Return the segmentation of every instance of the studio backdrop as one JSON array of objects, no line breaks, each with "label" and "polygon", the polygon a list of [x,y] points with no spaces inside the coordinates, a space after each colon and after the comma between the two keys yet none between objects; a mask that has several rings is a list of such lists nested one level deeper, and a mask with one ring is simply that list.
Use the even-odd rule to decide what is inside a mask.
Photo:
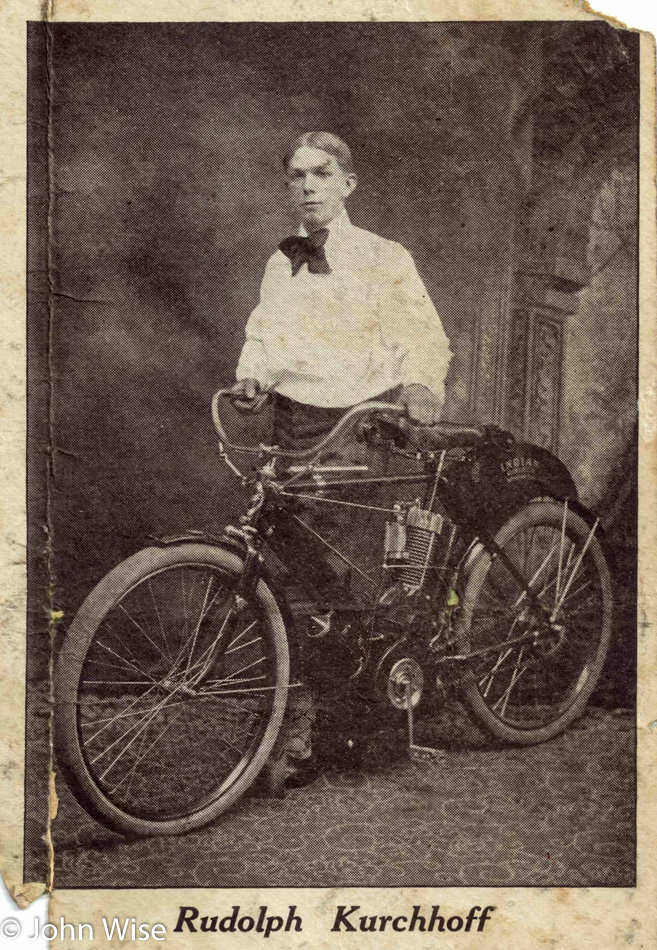
[{"label": "studio backdrop", "polygon": [[[352,148],[360,183],[348,207],[354,223],[403,244],[411,252],[456,353],[447,379],[446,419],[497,423],[558,455],[571,470],[583,501],[601,512],[622,573],[619,637],[607,696],[622,704],[632,701],[636,404],[637,36],[596,23],[360,23],[345,24],[58,24],[30,26],[29,163],[30,707],[28,769],[45,766],[37,741],[45,719],[50,631],[57,637],[95,582],[152,536],[192,527],[218,531],[238,508],[234,486],[218,461],[208,401],[218,387],[231,381],[268,256],[296,224],[287,213],[281,160],[290,141],[304,130],[327,129],[344,138]],[[32,879],[40,879],[38,864],[45,806],[35,800],[28,836],[33,848]],[[245,438],[257,439],[270,424],[267,416],[245,424]]]}]

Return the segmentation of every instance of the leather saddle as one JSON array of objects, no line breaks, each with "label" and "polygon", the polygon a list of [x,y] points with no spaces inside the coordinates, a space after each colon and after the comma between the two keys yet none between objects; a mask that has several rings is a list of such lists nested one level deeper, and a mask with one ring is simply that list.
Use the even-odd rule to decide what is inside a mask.
[{"label": "leather saddle", "polygon": [[451,422],[440,422],[430,426],[414,425],[404,419],[381,416],[376,421],[373,427],[376,433],[375,440],[393,441],[399,448],[423,452],[448,450],[453,448],[474,446],[485,442],[504,447],[512,445],[515,440],[512,434],[492,425],[475,426]]}]

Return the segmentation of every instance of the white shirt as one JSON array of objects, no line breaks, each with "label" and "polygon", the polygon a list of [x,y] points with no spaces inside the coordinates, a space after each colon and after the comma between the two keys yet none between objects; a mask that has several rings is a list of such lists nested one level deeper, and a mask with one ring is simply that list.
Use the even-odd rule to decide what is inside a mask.
[{"label": "white shirt", "polygon": [[452,354],[444,329],[408,252],[399,244],[354,226],[345,211],[328,226],[329,234],[324,248],[331,274],[310,273],[305,263],[293,277],[290,260],[278,249],[268,260],[262,284],[260,302],[247,321],[245,342],[236,372],[237,380],[252,378],[292,400],[321,407],[346,407],[362,402],[398,385],[421,384],[432,390],[440,400],[444,399],[444,382]]}]

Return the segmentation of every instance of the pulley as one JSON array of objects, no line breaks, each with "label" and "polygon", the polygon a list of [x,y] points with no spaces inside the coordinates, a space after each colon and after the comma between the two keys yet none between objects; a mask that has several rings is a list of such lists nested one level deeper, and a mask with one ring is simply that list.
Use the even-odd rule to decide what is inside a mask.
[{"label": "pulley", "polygon": [[409,657],[404,657],[396,662],[389,672],[387,693],[389,701],[396,709],[403,710],[408,708],[409,701],[414,708],[421,699],[424,682],[423,672],[417,661]]}]

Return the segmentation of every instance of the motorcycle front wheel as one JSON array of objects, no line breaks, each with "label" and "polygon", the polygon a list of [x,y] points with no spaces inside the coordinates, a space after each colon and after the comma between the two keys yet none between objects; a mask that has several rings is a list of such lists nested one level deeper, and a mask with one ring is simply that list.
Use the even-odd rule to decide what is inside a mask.
[{"label": "motorcycle front wheel", "polygon": [[198,828],[217,818],[250,788],[272,751],[283,720],[289,683],[289,652],[284,621],[272,591],[261,578],[250,601],[235,594],[243,563],[237,555],[220,547],[199,543],[184,543],[175,546],[142,550],[117,566],[90,592],[70,626],[57,661],[54,682],[54,747],[67,783],[84,809],[113,830],[134,835],[174,835]]}]

